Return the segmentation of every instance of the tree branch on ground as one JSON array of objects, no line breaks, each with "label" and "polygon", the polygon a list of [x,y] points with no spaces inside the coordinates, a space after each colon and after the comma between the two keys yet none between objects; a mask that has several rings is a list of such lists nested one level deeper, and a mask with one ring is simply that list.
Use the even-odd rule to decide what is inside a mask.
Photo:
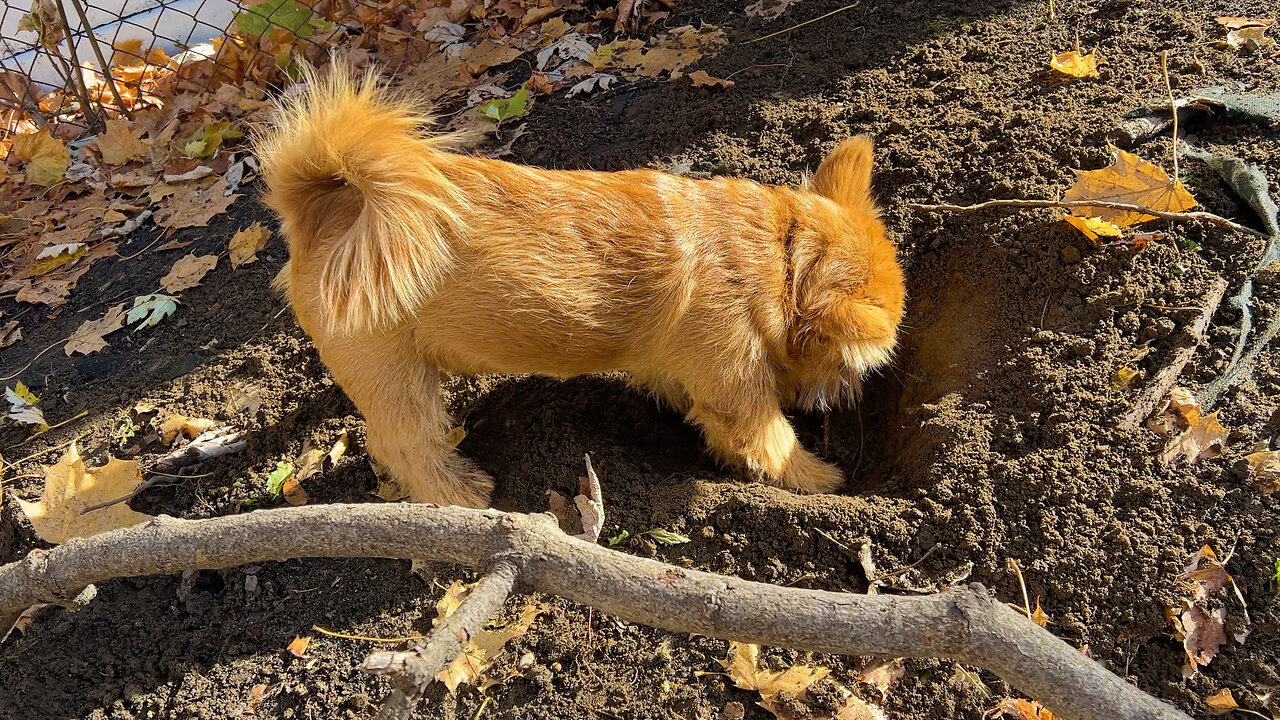
[{"label": "tree branch on ground", "polygon": [[[131,528],[73,540],[52,550],[34,550],[25,559],[0,567],[0,627],[8,628],[26,608],[37,603],[65,603],[87,585],[113,579],[302,558],[329,557],[422,559],[481,568],[489,573],[484,592],[441,631],[472,630],[511,589],[554,594],[632,622],[672,631],[829,654],[943,658],[988,668],[1065,720],[1190,720],[1185,714],[1133,686],[996,599],[980,584],[961,585],[927,596],[859,595],[774,586],[680,567],[607,549],[564,535],[553,517],[415,504],[341,504],[263,510],[206,520],[179,520],[163,516]],[[415,675],[402,678],[413,693],[439,658],[457,653],[459,636],[437,632],[413,662]]]},{"label": "tree branch on ground", "polygon": [[1201,221],[1222,227],[1228,228],[1266,240],[1271,239],[1268,235],[1213,213],[1201,211],[1185,212],[1167,212],[1135,204],[1095,200],[1065,201],[1055,200],[1012,199],[996,199],[969,205],[908,203],[907,207],[914,210],[937,212],[974,212],[992,208],[1006,207],[1017,208],[1047,208],[1068,209],[1093,207],[1143,213],[1161,219],[1172,221]]}]

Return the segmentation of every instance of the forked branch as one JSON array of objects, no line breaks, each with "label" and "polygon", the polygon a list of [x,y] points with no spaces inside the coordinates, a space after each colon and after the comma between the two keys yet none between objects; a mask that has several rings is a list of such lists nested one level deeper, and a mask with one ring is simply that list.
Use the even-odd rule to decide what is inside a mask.
[{"label": "forked branch", "polygon": [[[929,596],[857,595],[774,586],[679,567],[615,551],[566,536],[550,515],[530,515],[406,504],[308,506],[265,510],[207,520],[180,520],[164,517],[127,529],[79,539],[0,568],[0,623],[6,626],[32,603],[64,601],[86,585],[115,578],[216,568],[305,557],[347,557],[416,558],[491,569],[483,594],[473,598],[473,608],[452,624],[467,630],[512,588],[551,593],[625,619],[670,631],[833,654],[944,658],[988,668],[1065,720],[1190,720],[1183,712],[1146,694],[989,595],[981,585],[960,586]],[[419,656],[418,678],[435,666],[438,658],[458,651],[451,641],[436,653],[429,643]]]}]

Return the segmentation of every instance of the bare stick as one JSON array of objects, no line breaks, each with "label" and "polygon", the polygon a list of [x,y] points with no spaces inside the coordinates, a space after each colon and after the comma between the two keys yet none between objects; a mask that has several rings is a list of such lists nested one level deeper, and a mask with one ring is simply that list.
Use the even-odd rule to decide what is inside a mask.
[{"label": "bare stick", "polygon": [[1168,68],[1168,51],[1163,51],[1160,56],[1160,62],[1164,83],[1166,87],[1172,121],[1172,152],[1174,173],[1172,187],[1179,185],[1180,177],[1179,154],[1177,150],[1178,136],[1178,116],[1176,100],[1173,95]]},{"label": "bare stick", "polygon": [[25,608],[37,602],[61,602],[86,585],[119,577],[174,573],[304,557],[349,557],[416,558],[479,567],[499,556],[517,566],[523,590],[552,593],[628,620],[671,631],[833,654],[944,658],[988,668],[1065,720],[1190,720],[1185,714],[1135,688],[1090,658],[989,595],[981,585],[954,586],[938,594],[919,596],[860,595],[781,587],[688,569],[618,552],[564,535],[554,517],[414,504],[343,504],[271,509],[206,520],[178,520],[163,516],[131,528],[73,540],[56,549],[31,551],[25,559],[0,567],[0,625],[9,626]]},{"label": "bare stick", "polygon": [[477,634],[484,624],[495,615],[514,591],[519,578],[519,568],[513,561],[499,558],[466,597],[454,613],[450,615],[432,632],[425,645],[410,651],[393,652],[383,651],[373,653],[362,664],[362,669],[372,674],[391,676],[396,688],[383,706],[378,716],[379,720],[409,720],[430,685],[444,666],[460,654],[465,643]]},{"label": "bare stick", "polygon": [[1195,341],[1177,351],[1168,364],[1159,370],[1153,379],[1139,395],[1133,406],[1119,421],[1118,427],[1129,430],[1137,428],[1144,419],[1151,414],[1176,383],[1184,368],[1194,356],[1213,316],[1221,304],[1227,288],[1227,282],[1224,278],[1216,277],[1210,287],[1200,314],[1190,328],[1190,333]]},{"label": "bare stick", "polygon": [[1202,211],[1177,213],[1157,210],[1148,207],[1126,203],[1103,201],[1076,201],[1013,199],[990,200],[972,205],[936,204],[909,203],[907,207],[914,210],[956,212],[970,212],[999,207],[1030,208],[1057,208],[1066,209],[1086,207],[1094,207],[1139,212],[1158,218],[1173,221],[1202,221],[1252,235],[1268,241],[1269,236],[1261,232],[1239,224],[1216,214]]}]

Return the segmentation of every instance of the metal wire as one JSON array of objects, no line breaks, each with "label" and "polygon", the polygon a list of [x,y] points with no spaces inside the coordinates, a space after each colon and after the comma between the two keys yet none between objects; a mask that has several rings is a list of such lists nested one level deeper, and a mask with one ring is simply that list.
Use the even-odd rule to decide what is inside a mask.
[{"label": "metal wire", "polygon": [[[296,59],[319,60],[337,38],[373,27],[406,6],[402,0],[163,0],[136,11],[129,0],[108,5],[106,0],[5,0],[0,17],[0,118],[0,141],[14,132],[55,126],[64,137],[82,136],[97,131],[107,117],[132,117],[132,111],[152,105],[157,83],[174,83],[170,91],[213,93],[223,84],[250,78],[265,86],[286,82]],[[40,6],[63,25],[47,33],[15,30],[21,17]],[[20,118],[26,127],[16,127]]]}]

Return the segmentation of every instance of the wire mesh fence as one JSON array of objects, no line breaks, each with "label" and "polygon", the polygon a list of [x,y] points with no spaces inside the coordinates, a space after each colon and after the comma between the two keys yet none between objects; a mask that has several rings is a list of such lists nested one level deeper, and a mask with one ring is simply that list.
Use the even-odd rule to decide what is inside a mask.
[{"label": "wire mesh fence", "polygon": [[181,94],[215,93],[220,86],[253,83],[265,87],[282,84],[297,75],[302,62],[320,62],[334,45],[350,45],[351,36],[364,34],[372,27],[405,21],[411,4],[399,1],[357,0],[5,0],[0,20],[0,123],[0,142],[15,133],[46,129],[67,140],[101,129],[104,120],[115,117],[132,118],[134,111],[163,104]]}]

